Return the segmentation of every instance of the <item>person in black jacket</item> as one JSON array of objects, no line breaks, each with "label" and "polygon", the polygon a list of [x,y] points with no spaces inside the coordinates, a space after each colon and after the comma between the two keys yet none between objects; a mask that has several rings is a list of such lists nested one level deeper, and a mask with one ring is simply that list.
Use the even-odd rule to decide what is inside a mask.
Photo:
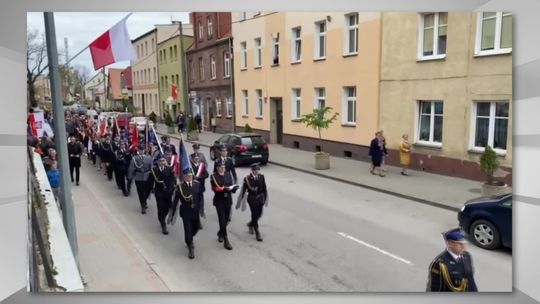
[{"label": "person in black jacket", "polygon": [[117,184],[119,188],[122,192],[124,196],[128,197],[130,190],[130,183],[127,179],[127,173],[128,167],[131,161],[131,153],[126,148],[126,144],[120,142],[119,149],[114,152],[116,157],[114,165],[114,169],[115,179]]},{"label": "person in black jacket", "polygon": [[108,178],[109,182],[113,177],[113,172],[114,164],[116,157],[114,152],[114,148],[109,135],[107,135],[104,142],[102,143],[101,148],[101,155],[102,161],[105,165],[106,169],[106,174]]},{"label": "person in black jacket", "polygon": [[69,164],[71,181],[74,182],[73,172],[75,171],[76,176],[75,177],[76,185],[79,186],[80,174],[81,161],[80,159],[83,153],[82,144],[78,142],[74,136],[70,136],[68,146]]},{"label": "person in black jacket", "polygon": [[219,157],[215,160],[214,167],[214,173],[217,173],[218,163],[225,162],[225,173],[231,175],[235,184],[237,183],[237,176],[234,162],[232,158],[227,156],[227,147],[224,145],[220,145],[222,146],[219,146],[220,157]]},{"label": "person in black jacket", "polygon": [[433,260],[429,266],[429,270],[428,281],[426,290],[429,292],[478,292],[474,277],[474,269],[472,257],[465,249],[465,235],[457,228],[443,233],[447,248]]},{"label": "person in black jacket", "polygon": [[[194,174],[194,178],[200,183],[202,190],[203,194],[205,191],[205,184],[206,180],[209,176],[207,169],[204,163],[201,162],[198,153],[194,153],[190,155],[191,159],[191,165],[193,169]],[[200,216],[204,218],[205,218],[204,198],[203,198],[200,203],[199,212],[200,210]],[[202,223],[199,228],[203,229],[202,228]]]},{"label": "person in black jacket", "polygon": [[179,200],[181,203],[179,209],[179,214],[182,219],[183,223],[185,241],[189,251],[188,255],[190,259],[194,259],[194,249],[193,238],[197,233],[199,229],[200,218],[199,217],[199,207],[203,198],[203,191],[202,186],[198,181],[193,179],[193,173],[190,169],[186,169],[182,172],[184,181],[176,185],[173,205],[171,209],[173,220],[175,215]]},{"label": "person in black jacket", "polygon": [[388,154],[385,145],[384,139],[381,131],[378,131],[375,138],[371,142],[369,152],[369,156],[371,157],[372,165],[370,169],[370,173],[374,175],[376,174],[375,172],[376,168],[379,176],[383,177],[386,176],[382,173],[382,169],[381,167],[384,156]]},{"label": "person in black jacket", "polygon": [[158,214],[158,219],[161,225],[162,231],[163,234],[167,235],[168,231],[166,225],[166,217],[168,213],[172,203],[172,197],[176,181],[174,173],[171,167],[166,166],[166,161],[164,157],[161,157],[157,165],[151,169],[152,177],[154,184],[154,193],[156,198]]},{"label": "person in black jacket", "polygon": [[225,170],[226,164],[224,160],[216,163],[217,172],[212,175],[210,183],[215,194],[213,199],[213,203],[216,208],[220,228],[217,234],[219,242],[224,242],[224,247],[228,250],[232,250],[232,247],[229,241],[226,229],[231,211],[232,201],[232,193],[236,192],[239,186],[234,184],[231,174],[225,174]]},{"label": "person in black jacket", "polygon": [[236,209],[239,209],[242,204],[242,211],[245,210],[245,193],[248,192],[247,199],[251,212],[251,221],[247,224],[250,234],[255,233],[257,241],[262,242],[262,238],[259,229],[258,221],[262,215],[263,209],[268,203],[268,193],[264,175],[259,174],[260,168],[259,164],[251,164],[251,173],[244,178],[242,187],[237,202]]}]

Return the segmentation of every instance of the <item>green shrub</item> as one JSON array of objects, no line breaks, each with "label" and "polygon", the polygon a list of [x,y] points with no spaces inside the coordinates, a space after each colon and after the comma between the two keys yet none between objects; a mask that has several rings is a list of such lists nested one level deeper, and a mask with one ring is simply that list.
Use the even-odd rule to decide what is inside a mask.
[{"label": "green shrub", "polygon": [[253,132],[252,131],[252,129],[248,123],[246,123],[246,125],[244,127],[244,132],[249,133]]},{"label": "green shrub", "polygon": [[486,174],[488,184],[494,184],[493,175],[498,168],[499,166],[499,161],[498,163],[496,152],[489,146],[487,146],[484,151],[480,157],[480,168],[482,172]]}]

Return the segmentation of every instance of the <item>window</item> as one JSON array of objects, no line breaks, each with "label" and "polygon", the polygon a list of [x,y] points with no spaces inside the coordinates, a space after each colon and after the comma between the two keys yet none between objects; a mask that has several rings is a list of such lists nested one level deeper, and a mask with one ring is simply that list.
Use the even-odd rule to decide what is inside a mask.
[{"label": "window", "polygon": [[176,74],[176,84],[178,89],[179,87],[180,84],[179,83],[179,74]]},{"label": "window", "polygon": [[233,98],[230,97],[226,98],[226,110],[227,118],[231,118],[233,115],[232,99]]},{"label": "window", "polygon": [[445,57],[447,40],[447,13],[428,13],[426,14],[420,14],[420,24],[421,24],[419,36],[419,46],[418,59],[440,59]]},{"label": "window", "polygon": [[278,32],[277,36],[272,38],[272,64],[274,65],[278,65],[279,63],[279,34]]},{"label": "window", "polygon": [[153,83],[156,83],[157,81],[157,71],[155,67],[153,69]]},{"label": "window", "polygon": [[242,106],[243,112],[241,113],[245,116],[249,115],[248,114],[248,105],[249,101],[248,96],[248,91],[246,90],[242,90]]},{"label": "window", "polygon": [[315,51],[314,58],[317,59],[324,59],[326,56],[326,21],[321,21],[323,22],[319,22],[315,23],[315,31],[316,35],[315,40]]},{"label": "window", "polygon": [[216,79],[216,62],[215,57],[213,54],[210,58],[211,66],[211,79]]},{"label": "window", "polygon": [[224,60],[224,78],[226,78],[230,77],[230,71],[231,65],[230,56],[228,52],[224,52],[224,56],[223,54]]},{"label": "window", "polygon": [[474,136],[472,146],[473,150],[483,151],[485,147],[489,145],[499,154],[504,154],[507,149],[508,126],[509,114],[509,103],[506,101],[495,101],[491,102],[475,102],[473,109],[475,114],[472,128]]},{"label": "window", "polygon": [[247,47],[246,42],[241,42],[240,44],[241,48],[241,53],[242,51],[241,57],[242,55],[241,62],[241,69],[247,69]]},{"label": "window", "polygon": [[140,48],[138,44],[137,47],[137,57],[139,60],[141,56],[140,55]]},{"label": "window", "polygon": [[169,47],[169,51],[170,59],[171,63],[173,60],[173,47],[171,47],[173,46]]},{"label": "window", "polygon": [[301,29],[302,28],[299,27],[292,29],[293,44],[294,43],[292,58],[292,62],[300,62],[301,60],[302,43],[301,38]]},{"label": "window", "polygon": [[203,58],[199,58],[199,80],[202,81],[204,80],[204,65]]},{"label": "window", "polygon": [[178,54],[177,45],[174,45],[174,55],[175,61],[178,61]]},{"label": "window", "polygon": [[155,46],[155,41],[153,37],[151,40],[151,49],[153,54],[155,50],[155,48],[154,50]]},{"label": "window", "polygon": [[301,116],[301,89],[292,89],[292,103],[291,101],[292,109],[291,111],[292,115],[292,119],[299,119]]},{"label": "window", "polygon": [[146,84],[147,82],[147,72],[146,68],[143,72],[144,76],[144,82],[142,83]]},{"label": "window", "polygon": [[261,38],[256,38],[255,40],[254,38],[255,50],[255,68],[261,67],[262,63],[262,53]]},{"label": "window", "polygon": [[208,16],[207,19],[207,33],[208,39],[212,39],[213,33],[213,29],[211,16]]},{"label": "window", "polygon": [[145,41],[145,56],[148,56],[148,43],[149,42]]},{"label": "window", "polygon": [[510,53],[512,49],[512,12],[485,12],[483,13],[478,13],[477,20],[477,27],[475,53],[477,55],[488,55]]},{"label": "window", "polygon": [[165,76],[165,80],[164,87],[165,90],[168,90],[169,86],[169,83],[168,76]]},{"label": "window", "polygon": [[216,103],[216,115],[217,117],[221,117],[222,115],[222,103],[220,99],[218,98],[217,97],[215,101]]},{"label": "window", "polygon": [[443,101],[418,101],[418,129],[416,141],[421,144],[429,145],[438,147],[442,147],[443,121]]},{"label": "window", "polygon": [[358,13],[354,13],[352,14],[346,15],[346,19],[345,42],[346,40],[344,54],[348,55],[351,54],[358,54]]},{"label": "window", "polygon": [[163,59],[162,52],[160,49],[159,54],[159,64],[163,64]]},{"label": "window", "polygon": [[202,42],[203,38],[204,29],[201,21],[198,21],[198,38],[200,42],[201,40]]},{"label": "window", "polygon": [[343,94],[344,97],[342,106],[343,108],[342,112],[346,114],[347,115],[344,115],[342,119],[344,124],[356,125],[356,87],[344,87]]},{"label": "window", "polygon": [[262,117],[263,115],[263,101],[262,90],[256,90],[257,100],[257,111],[256,116],[258,117]]},{"label": "window", "polygon": [[163,63],[166,63],[167,61],[167,55],[166,57],[167,53],[166,50],[167,49],[163,50]]},{"label": "window", "polygon": [[326,107],[325,106],[325,88],[315,88],[315,101],[314,108],[318,109]]}]

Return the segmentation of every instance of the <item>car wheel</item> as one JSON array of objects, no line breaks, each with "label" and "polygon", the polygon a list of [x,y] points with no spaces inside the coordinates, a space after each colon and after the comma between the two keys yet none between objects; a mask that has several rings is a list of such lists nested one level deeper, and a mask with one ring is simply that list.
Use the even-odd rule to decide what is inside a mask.
[{"label": "car wheel", "polygon": [[477,220],[471,225],[470,232],[470,237],[475,244],[480,247],[489,250],[497,248],[500,246],[500,236],[498,231],[494,224],[486,220]]}]

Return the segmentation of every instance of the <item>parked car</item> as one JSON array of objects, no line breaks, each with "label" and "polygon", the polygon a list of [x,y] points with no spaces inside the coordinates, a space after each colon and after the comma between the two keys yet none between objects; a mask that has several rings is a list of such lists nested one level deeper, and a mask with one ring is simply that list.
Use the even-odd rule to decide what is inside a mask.
[{"label": "parked car", "polygon": [[147,121],[149,122],[149,126],[151,127],[155,126],[154,125],[153,121],[147,119],[146,117],[139,116],[137,117],[131,117],[129,124],[131,129],[132,124],[133,125],[136,125],[138,130],[140,131],[144,131],[145,130]]},{"label": "parked car", "polygon": [[269,147],[261,135],[254,133],[237,133],[233,134],[226,134],[219,138],[210,149],[210,159],[215,160],[219,155],[219,146],[224,145],[227,147],[228,155],[233,158],[235,165],[241,165],[255,163],[260,163],[263,165],[267,164],[269,157]]},{"label": "parked car", "polygon": [[482,197],[467,201],[461,209],[458,215],[459,224],[462,230],[468,234],[471,241],[478,246],[485,249],[494,249],[501,246],[512,248],[512,193],[493,197]]}]

